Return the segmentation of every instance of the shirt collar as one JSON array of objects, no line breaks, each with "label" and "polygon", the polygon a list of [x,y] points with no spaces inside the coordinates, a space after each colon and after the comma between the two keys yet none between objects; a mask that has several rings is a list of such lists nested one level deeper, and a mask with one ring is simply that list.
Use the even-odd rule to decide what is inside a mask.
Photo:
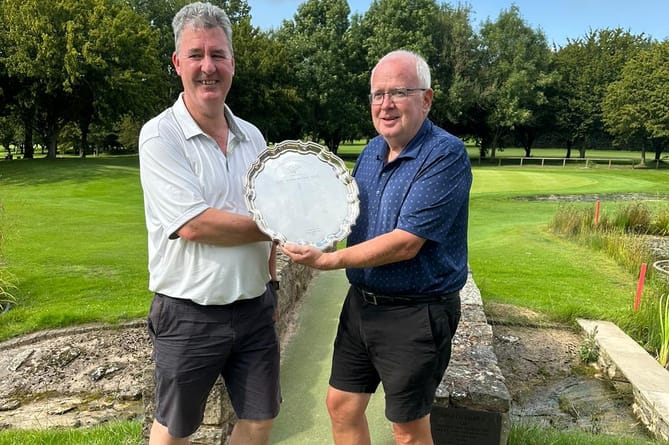
[{"label": "shirt collar", "polygon": [[[401,152],[395,160],[400,159],[415,159],[418,155],[422,144],[421,142],[432,127],[432,123],[429,119],[425,119],[418,131]],[[379,139],[383,142],[378,146],[377,159],[385,161],[388,149],[388,145],[379,135]]]},{"label": "shirt collar", "polygon": [[[190,139],[195,136],[202,134],[205,134],[188,111],[183,100],[183,93],[181,93],[178,98],[173,107],[174,114],[177,118],[177,122],[181,129],[186,139]],[[244,141],[249,139],[249,137],[240,127],[237,122],[237,119],[227,105],[224,105],[224,113],[230,130],[236,138]]]},{"label": "shirt collar", "polygon": [[399,155],[398,158],[409,158],[413,159],[417,157],[421,146],[421,142],[429,131],[432,126],[432,122],[428,119],[425,119],[422,124],[418,131],[405,147]]}]

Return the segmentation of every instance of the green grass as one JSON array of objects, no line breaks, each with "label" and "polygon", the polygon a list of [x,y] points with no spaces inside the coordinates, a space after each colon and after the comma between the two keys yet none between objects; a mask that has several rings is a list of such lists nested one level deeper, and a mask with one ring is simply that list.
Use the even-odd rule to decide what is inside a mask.
[{"label": "green grass", "polygon": [[[4,208],[2,232],[5,237],[4,254],[9,270],[16,278],[16,307],[0,318],[0,340],[43,329],[100,321],[113,322],[146,317],[151,294],[147,291],[146,240],[137,157],[102,157],[87,159],[27,160],[0,162],[0,203]],[[556,202],[521,199],[534,195],[643,193],[667,200],[667,170],[593,169],[574,167],[475,168],[470,215],[470,261],[475,279],[485,302],[502,302],[531,308],[555,319],[572,322],[575,317],[603,318],[617,321],[629,316],[638,277],[624,270],[611,259],[584,246],[568,242],[549,233],[548,224],[560,205]],[[516,426],[510,444],[638,444],[614,438],[572,439],[571,433],[555,433],[545,430],[525,432]],[[121,440],[104,442],[105,438],[71,438],[39,439],[61,431],[35,433],[37,439],[0,432],[0,443],[86,443],[125,443]],[[342,147],[345,156],[354,158],[362,145]],[[78,432],[64,431],[65,437],[74,437]],[[138,433],[130,432],[127,437],[137,437]],[[603,206],[618,204],[604,201]]]},{"label": "green grass", "polygon": [[[616,321],[629,315],[637,277],[624,270],[604,254],[592,251],[589,247],[568,242],[548,233],[548,224],[560,205],[559,202],[518,200],[517,196],[561,194],[576,194],[651,193],[666,189],[667,172],[651,170],[589,170],[569,168],[535,169],[475,169],[470,212],[470,261],[474,276],[485,300],[521,305],[543,312],[556,319],[571,321],[576,317],[596,317]],[[611,204],[604,201],[603,206]]]},{"label": "green grass", "polygon": [[16,277],[17,288],[12,292],[17,302],[16,306],[0,319],[0,340],[33,331],[99,321],[116,322],[145,316],[150,298],[147,288],[146,239],[137,157],[107,158],[4,161],[0,163],[0,202],[4,208],[6,224],[1,229],[5,237],[3,252],[10,272]]},{"label": "green grass", "polygon": [[0,431],[0,445],[125,445],[137,445],[142,443],[141,424],[137,422],[124,421],[122,422],[113,422],[99,427],[75,429],[56,429],[33,431]]},{"label": "green grass", "polygon": [[616,437],[608,435],[599,435],[576,431],[564,431],[547,428],[541,428],[534,426],[527,426],[517,425],[512,427],[508,443],[510,445],[639,445],[664,444],[667,442],[661,442],[628,437]]}]

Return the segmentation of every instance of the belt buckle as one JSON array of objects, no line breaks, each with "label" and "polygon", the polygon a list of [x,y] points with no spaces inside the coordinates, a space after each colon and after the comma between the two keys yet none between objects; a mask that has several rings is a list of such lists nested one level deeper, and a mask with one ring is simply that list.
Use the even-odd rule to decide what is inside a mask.
[{"label": "belt buckle", "polygon": [[363,289],[361,289],[364,298],[367,303],[374,305],[378,305],[377,299],[376,298],[376,294],[370,292]]}]

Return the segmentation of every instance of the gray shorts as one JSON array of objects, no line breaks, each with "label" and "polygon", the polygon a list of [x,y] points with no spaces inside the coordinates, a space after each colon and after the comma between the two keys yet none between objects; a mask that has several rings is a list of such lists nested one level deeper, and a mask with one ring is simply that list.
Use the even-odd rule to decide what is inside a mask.
[{"label": "gray shorts", "polygon": [[235,413],[239,419],[260,420],[272,419],[278,415],[281,400],[279,378],[279,343],[273,318],[276,305],[276,294],[269,288],[264,294],[256,298],[219,306],[202,306],[187,300],[156,294],[151,305],[148,322],[149,334],[153,343],[152,357],[155,361],[156,403],[155,420],[167,427],[170,434],[175,437],[187,437],[193,434],[202,422],[207,398],[219,375],[223,377]]}]

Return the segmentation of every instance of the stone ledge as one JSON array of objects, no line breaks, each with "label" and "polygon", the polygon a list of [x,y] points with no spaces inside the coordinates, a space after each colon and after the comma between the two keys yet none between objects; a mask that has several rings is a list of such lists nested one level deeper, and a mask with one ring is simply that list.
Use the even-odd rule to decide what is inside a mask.
[{"label": "stone ledge", "polygon": [[510,418],[511,396],[506,386],[504,377],[497,364],[497,359],[493,347],[493,331],[487,320],[484,312],[480,293],[470,272],[465,287],[461,290],[462,316],[453,343],[452,359],[437,391],[432,417],[433,434],[436,445],[503,445],[507,443],[510,427]]},{"label": "stone ledge", "polygon": [[619,327],[608,321],[577,319],[578,323],[585,333],[589,335],[595,333],[595,341],[599,349],[598,366],[609,379],[624,379],[632,385],[634,398],[633,411],[655,438],[664,441],[669,440],[669,372],[635,341],[625,334]]}]

